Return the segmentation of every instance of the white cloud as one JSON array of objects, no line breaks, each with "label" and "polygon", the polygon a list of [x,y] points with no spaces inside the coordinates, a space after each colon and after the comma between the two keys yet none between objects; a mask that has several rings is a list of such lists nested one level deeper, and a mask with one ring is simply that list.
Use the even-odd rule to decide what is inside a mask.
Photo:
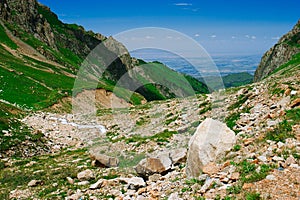
[{"label": "white cloud", "polygon": [[236,37],[234,36],[230,37],[233,39],[236,39]]},{"label": "white cloud", "polygon": [[173,39],[173,37],[172,36],[168,36],[165,38],[169,39]]},{"label": "white cloud", "polygon": [[196,34],[193,36],[197,37],[200,37],[200,34]]},{"label": "white cloud", "polygon": [[214,35],[209,36],[212,38],[216,38],[218,36]]},{"label": "white cloud", "polygon": [[255,40],[256,38],[256,36],[251,36],[251,39]]},{"label": "white cloud", "polygon": [[250,38],[250,36],[249,35],[245,35],[246,38]]},{"label": "white cloud", "polygon": [[155,37],[151,36],[146,36],[145,39],[149,39],[147,40],[151,39],[155,39]]},{"label": "white cloud", "polygon": [[173,5],[178,6],[192,6],[194,4],[188,3],[176,3]]}]

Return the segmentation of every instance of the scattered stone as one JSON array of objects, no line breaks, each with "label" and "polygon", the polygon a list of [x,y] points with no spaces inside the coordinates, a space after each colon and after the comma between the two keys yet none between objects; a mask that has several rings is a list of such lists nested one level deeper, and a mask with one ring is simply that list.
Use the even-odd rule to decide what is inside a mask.
[{"label": "scattered stone", "polygon": [[235,172],[231,174],[230,177],[231,180],[238,180],[240,177],[240,173],[239,172]]},{"label": "scattered stone", "polygon": [[296,160],[295,159],[291,154],[286,160],[285,164],[288,166],[293,165],[291,164],[296,164]]},{"label": "scattered stone", "polygon": [[88,182],[90,181],[82,181],[77,183],[78,186],[83,186],[91,184]]},{"label": "scattered stone", "polygon": [[290,166],[291,168],[300,169],[300,166],[297,164],[291,164]]},{"label": "scattered stone", "polygon": [[280,149],[285,146],[285,144],[281,142],[278,142],[277,145],[279,149]]},{"label": "scattered stone", "polygon": [[147,192],[147,188],[145,187],[143,188],[139,188],[137,192],[138,195],[140,195]]},{"label": "scattered stone", "polygon": [[137,190],[138,188],[145,187],[146,185],[146,184],[142,178],[138,177],[134,177],[127,180],[129,181],[127,182],[130,189],[132,189]]},{"label": "scattered stone", "polygon": [[119,159],[117,158],[112,157],[102,154],[98,153],[100,152],[91,151],[90,154],[91,160],[92,158],[93,165],[100,167],[109,167],[107,168],[113,167],[117,167],[119,164]]},{"label": "scattered stone", "polygon": [[69,200],[78,200],[83,199],[82,196],[83,198],[83,193],[78,189],[75,194],[71,194],[73,195],[67,197],[66,199]]},{"label": "scattered stone", "polygon": [[291,92],[291,96],[295,96],[297,93],[297,91],[292,90]]},{"label": "scattered stone", "polygon": [[28,187],[35,187],[41,184],[43,182],[39,180],[32,180],[28,183]]},{"label": "scattered stone", "polygon": [[211,162],[203,167],[203,173],[210,175],[216,174],[220,171],[220,167],[218,167],[215,163]]},{"label": "scattered stone", "polygon": [[70,177],[68,177],[66,178],[69,184],[73,185],[74,184],[74,180]]},{"label": "scattered stone", "polygon": [[211,162],[215,162],[220,159],[232,148],[236,141],[236,137],[234,132],[227,127],[226,124],[220,122],[209,118],[208,118],[199,125],[195,133],[191,139],[190,138],[189,147],[186,171],[188,177],[198,177],[203,169],[204,166]]},{"label": "scattered stone", "polygon": [[188,149],[182,148],[178,149],[177,149],[170,152],[170,157],[172,161],[172,162],[174,165],[177,164],[186,162],[187,150]]},{"label": "scattered stone", "polygon": [[267,177],[266,175],[266,180],[276,180],[276,177],[273,175],[268,175]]},{"label": "scattered stone", "polygon": [[267,156],[260,156],[256,158],[258,159],[258,160],[265,163],[268,161],[266,157]]},{"label": "scattered stone", "polygon": [[156,173],[162,174],[166,172],[171,169],[172,162],[168,155],[164,154],[166,155],[160,155],[159,157],[155,158],[148,158],[141,160],[139,164],[135,167],[136,172],[143,177],[148,177]]},{"label": "scattered stone", "polygon": [[291,108],[294,108],[300,106],[300,98],[298,98],[291,103]]},{"label": "scattered stone", "polygon": [[178,196],[178,193],[173,193],[169,196],[168,200],[181,200],[183,199]]},{"label": "scattered stone", "polygon": [[150,178],[148,178],[150,182],[155,182],[159,181],[162,176],[159,174],[154,174],[150,176],[148,177]]},{"label": "scattered stone", "polygon": [[270,109],[272,109],[272,110],[277,108],[277,105],[272,105],[271,104]]},{"label": "scattered stone", "polygon": [[214,179],[209,179],[211,178],[207,179],[206,180],[203,186],[201,187],[200,192],[201,193],[203,194],[204,193],[209,189],[214,182]]},{"label": "scattered stone", "polygon": [[243,141],[244,145],[247,146],[253,143],[255,139],[256,138],[248,138],[244,140]]},{"label": "scattered stone", "polygon": [[16,190],[11,191],[9,195],[9,199],[27,199],[33,196],[32,195],[32,194],[29,189],[23,190],[16,189]]},{"label": "scattered stone", "polygon": [[95,178],[93,171],[89,169],[86,170],[81,172],[77,174],[77,178],[81,181],[85,181],[85,180],[87,181]]},{"label": "scattered stone", "polygon": [[103,180],[98,180],[96,183],[92,184],[89,188],[93,190],[101,188],[102,184],[103,184]]},{"label": "scattered stone", "polygon": [[284,158],[276,156],[275,156],[271,159],[274,161],[284,161]]}]

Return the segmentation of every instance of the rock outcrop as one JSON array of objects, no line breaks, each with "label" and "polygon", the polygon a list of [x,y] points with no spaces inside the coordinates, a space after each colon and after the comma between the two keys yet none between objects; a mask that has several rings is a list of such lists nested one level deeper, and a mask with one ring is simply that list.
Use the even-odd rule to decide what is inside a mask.
[{"label": "rock outcrop", "polygon": [[198,177],[203,170],[204,166],[208,165],[211,162],[215,162],[225,156],[225,153],[231,150],[236,141],[235,133],[231,130],[224,124],[218,121],[214,120],[208,117],[205,121],[200,124],[196,131],[194,135],[190,140],[189,144],[189,148],[187,160],[187,166],[186,171],[188,177]]},{"label": "rock outcrop", "polygon": [[255,83],[263,79],[269,75],[276,69],[282,65],[286,63],[296,54],[300,52],[300,19],[298,22],[291,31],[282,37],[274,47],[273,47],[267,52],[265,54],[262,58],[261,62],[255,73],[254,79]]}]

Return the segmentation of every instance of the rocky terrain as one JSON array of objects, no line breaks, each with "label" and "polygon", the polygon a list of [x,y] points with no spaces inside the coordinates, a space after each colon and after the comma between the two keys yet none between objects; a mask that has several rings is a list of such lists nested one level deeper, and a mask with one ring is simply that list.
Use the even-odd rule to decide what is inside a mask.
[{"label": "rocky terrain", "polygon": [[[10,158],[3,159],[4,169],[2,176],[6,176],[7,180],[17,172],[19,177],[26,176],[26,181],[9,190],[9,198],[24,198],[51,199],[56,198],[77,199],[227,199],[299,199],[300,193],[300,173],[299,152],[300,148],[299,115],[299,84],[294,80],[299,80],[299,73],[294,76],[282,77],[276,77],[276,88],[274,82],[267,79],[263,82],[206,96],[202,96],[148,103],[141,106],[115,110],[105,109],[99,110],[97,118],[87,120],[71,114],[37,112],[24,118],[23,122],[34,129],[43,133],[48,149],[53,153],[26,159],[21,161]],[[217,127],[208,128],[202,123],[196,132],[197,125],[205,119],[206,123],[209,118],[222,121],[234,130],[231,136],[232,143],[218,141],[224,137],[212,137],[206,136],[209,144],[216,144],[216,149],[205,148],[201,155],[206,152],[213,157],[202,159],[203,165],[188,162],[198,151],[190,151],[189,142],[193,135],[213,130]],[[186,173],[188,168],[199,169],[198,174]],[[227,143],[226,149],[219,154],[217,149],[224,148]],[[279,88],[283,93],[276,93]],[[13,183],[6,182],[6,187]]]},{"label": "rocky terrain", "polygon": [[[299,22],[292,31],[282,38],[276,46],[264,56],[256,74],[256,83],[206,94],[196,94],[208,92],[208,88],[203,83],[197,93],[186,97],[169,93],[163,86],[147,87],[141,88],[140,94],[130,93],[124,87],[125,95],[113,94],[114,86],[113,82],[143,61],[130,57],[125,47],[113,39],[89,32],[78,26],[64,24],[47,8],[33,0],[24,1],[0,0],[0,57],[0,68],[2,85],[0,107],[0,199],[68,199],[72,200],[89,199],[167,199],[171,200],[192,199],[198,200],[203,199],[281,199],[298,200],[300,195],[300,58],[297,50],[299,42]],[[86,111],[95,108],[94,113],[77,113],[72,108],[71,85],[73,85],[78,65],[91,49],[96,45],[110,39],[104,46],[103,54],[110,52],[116,55],[124,54],[112,64],[96,90],[85,88],[72,97],[84,100],[75,105]],[[168,70],[163,64],[151,63],[157,73],[176,74],[170,78],[171,82],[179,79],[176,72]],[[153,97],[162,97],[160,102]],[[157,96],[158,87],[161,93]],[[11,27],[12,21],[16,27]]]},{"label": "rocky terrain", "polygon": [[282,37],[274,47],[273,47],[263,56],[260,64],[255,72],[254,81],[259,81],[271,74],[273,71],[281,66],[286,63],[298,54],[300,53],[300,45],[299,41],[300,37],[300,21],[298,21],[298,22],[291,31]]}]

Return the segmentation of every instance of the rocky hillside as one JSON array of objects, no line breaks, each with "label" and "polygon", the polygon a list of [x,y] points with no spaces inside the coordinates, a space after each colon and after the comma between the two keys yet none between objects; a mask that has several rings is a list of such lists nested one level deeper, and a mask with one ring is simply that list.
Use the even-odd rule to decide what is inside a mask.
[{"label": "rocky hillside", "polygon": [[[75,24],[68,24],[62,23],[54,13],[50,9],[34,0],[26,1],[4,0],[0,2],[0,68],[1,74],[5,75],[0,80],[3,87],[0,95],[0,99],[23,108],[30,109],[39,109],[47,107],[56,103],[64,97],[69,97],[75,90],[77,93],[87,89],[95,89],[100,88],[112,92],[115,86],[121,77],[126,76],[127,83],[119,86],[124,89],[116,95],[120,98],[132,104],[139,104],[147,100],[165,99],[174,96],[174,94],[161,85],[156,85],[147,79],[147,75],[143,70],[139,69],[139,78],[134,77],[129,74],[135,67],[140,65],[138,60],[131,57],[126,47],[112,37],[108,37],[88,31],[84,30],[84,28]],[[85,58],[87,63],[91,66],[88,70],[88,75],[82,80],[82,84],[77,88],[73,88],[77,74]],[[187,81],[194,88],[196,92],[209,92],[206,86],[188,77]],[[172,83],[172,80],[183,76],[178,73],[173,73],[172,77],[165,81]],[[161,64],[158,69],[168,73],[172,70]],[[149,84],[145,87],[141,82],[142,77]],[[90,82],[96,81],[100,83],[92,88]],[[89,53],[97,47],[92,57]],[[132,96],[129,90],[136,91]],[[182,88],[183,94],[186,89]],[[86,59],[89,54],[89,59]]]},{"label": "rocky hillside", "polygon": [[38,112],[27,115],[21,111],[16,112],[11,106],[3,107],[3,112],[7,113],[6,120],[14,128],[20,121],[11,120],[12,116],[19,116],[23,125],[19,130],[33,130],[31,134],[13,134],[13,128],[8,127],[4,127],[1,146],[0,177],[1,188],[0,199],[100,199],[167,199],[171,200],[208,199],[281,199],[298,200],[300,196],[300,86],[300,62],[292,62],[262,82],[207,95],[199,95],[186,98],[150,102],[143,105],[120,109],[99,109],[95,118],[76,115],[60,110],[60,113],[53,113],[53,108],[47,112]]},{"label": "rocky hillside", "polygon": [[283,65],[296,57],[299,57],[300,49],[300,19],[298,22],[291,31],[282,37],[274,47],[273,47],[267,52],[265,54],[262,58],[261,62],[255,73],[254,81],[259,81],[266,77]]}]

